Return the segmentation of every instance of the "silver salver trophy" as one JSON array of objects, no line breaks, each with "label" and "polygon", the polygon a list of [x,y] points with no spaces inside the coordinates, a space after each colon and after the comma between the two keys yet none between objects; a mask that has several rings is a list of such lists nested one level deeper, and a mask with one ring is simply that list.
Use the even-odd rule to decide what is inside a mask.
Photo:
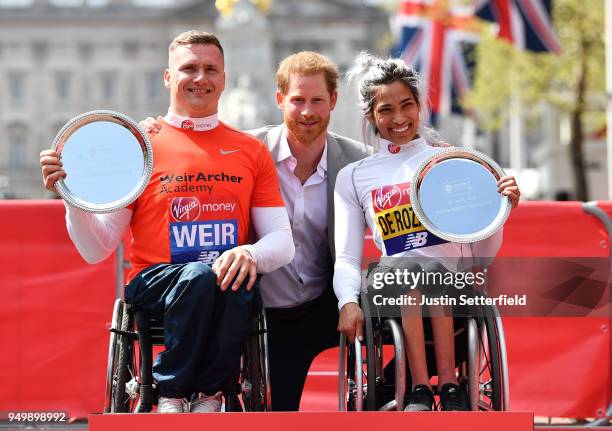
[{"label": "silver salver trophy", "polygon": [[153,169],[153,155],[149,139],[134,120],[118,112],[103,110],[98,110],[82,114],[69,121],[59,132],[51,147],[58,152],[67,175],[65,179],[57,180],[56,187],[58,193],[68,204],[88,212],[99,213],[112,212],[127,206],[137,199],[148,184]]},{"label": "silver salver trophy", "polygon": [[486,155],[470,149],[458,148],[445,148],[423,162],[416,171],[413,179],[410,195],[413,208],[418,218],[429,231],[441,238],[452,242],[465,243],[475,242],[491,236],[501,228],[507,219],[511,207],[509,199],[499,193],[497,183],[505,174],[499,165]]}]

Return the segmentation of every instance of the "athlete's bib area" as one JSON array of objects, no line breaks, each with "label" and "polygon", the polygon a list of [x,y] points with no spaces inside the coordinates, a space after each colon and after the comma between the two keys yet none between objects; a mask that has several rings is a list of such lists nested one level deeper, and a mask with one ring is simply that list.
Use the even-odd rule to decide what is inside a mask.
[{"label": "athlete's bib area", "polygon": [[[103,410],[109,327],[115,296],[116,264],[114,255],[98,265],[88,265],[79,255],[66,232],[63,203],[57,200],[35,201],[2,200],[0,204],[0,235],[2,239],[0,285],[3,299],[0,326],[3,353],[0,357],[0,412],[65,412],[68,417],[85,417]],[[612,399],[611,323],[608,298],[608,314],[595,317],[504,317],[510,381],[510,411],[534,412],[535,416],[584,418],[605,417]],[[580,202],[526,202],[513,211],[505,226],[500,257],[594,257],[610,259],[611,240],[603,223],[597,216],[587,213]],[[301,411],[338,411],[337,354],[336,349],[322,353],[312,366],[302,399]],[[217,236],[229,246],[233,242],[235,225],[212,223],[195,227],[187,223],[174,230],[176,246],[191,247]],[[370,238],[366,237],[364,267],[378,256],[378,252]],[[610,216],[612,212],[612,202],[600,202],[596,205]],[[444,416],[438,414],[438,428],[443,426]],[[325,420],[339,424],[336,416]]]}]

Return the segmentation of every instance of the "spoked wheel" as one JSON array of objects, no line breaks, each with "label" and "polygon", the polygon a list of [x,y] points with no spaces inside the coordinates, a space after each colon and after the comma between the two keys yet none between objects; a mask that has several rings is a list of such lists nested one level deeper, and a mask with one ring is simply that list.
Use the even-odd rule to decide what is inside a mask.
[{"label": "spoked wheel", "polygon": [[118,336],[115,331],[120,329],[121,327],[123,312],[123,301],[120,299],[116,299],[114,306],[110,331],[106,381],[104,413],[111,413],[111,408],[112,396],[115,385],[119,360],[118,356],[119,350],[117,347],[118,340]]},{"label": "spoked wheel", "polygon": [[[382,320],[370,307],[366,297],[362,293],[361,304],[364,314],[364,342],[360,344],[359,340],[355,340],[354,344],[347,344],[346,337],[342,336],[340,340],[339,405],[340,411],[351,410],[355,411],[366,410],[401,410],[403,406],[406,380],[406,365],[404,341],[401,326],[393,319]],[[394,347],[393,351],[396,359],[394,382],[385,382],[384,369],[384,359],[383,338],[390,340]]]},{"label": "spoked wheel", "polygon": [[265,316],[265,312],[263,308],[256,318],[256,335],[251,337],[247,343],[247,350],[243,360],[242,369],[241,390],[243,401],[245,411],[271,411],[271,399],[267,336],[267,326]]},{"label": "spoked wheel", "polygon": [[[356,339],[353,344],[348,344],[346,335],[340,335],[339,350],[339,385],[338,389],[339,399],[339,411],[360,411],[364,410],[365,387],[363,381],[364,374],[363,369],[363,348],[360,341]],[[361,373],[356,371],[361,369]]]},{"label": "spoked wheel", "polygon": [[471,410],[494,411],[502,411],[508,409],[507,394],[507,379],[504,336],[501,321],[494,308],[486,306],[483,310],[483,316],[478,318],[468,318],[468,388],[471,406]]},{"label": "spoked wheel", "polygon": [[133,320],[128,310],[129,305],[122,302],[121,324],[119,333],[115,334],[117,339],[116,348],[116,366],[113,370],[112,377],[110,412],[115,413],[133,412],[137,410],[139,395],[139,390],[136,359],[134,352],[134,339],[128,334],[133,333]]},{"label": "spoked wheel", "polygon": [[361,367],[362,382],[363,406],[362,410],[366,410],[370,411],[377,410],[377,384],[382,381],[382,349],[383,343],[380,329],[380,318],[372,310],[365,294],[361,294],[361,302],[364,315],[364,340],[363,344],[365,348],[362,357],[362,364],[366,366]]},{"label": "spoked wheel", "polygon": [[364,313],[364,344],[357,339],[352,343],[348,343],[346,336],[340,335],[339,382],[339,411],[348,411],[376,410],[376,397],[375,393],[376,379],[376,341],[374,337],[374,324],[366,298],[362,294],[362,309]]},{"label": "spoked wheel", "polygon": [[[406,353],[403,334],[401,326],[395,319],[388,319],[384,321],[382,331],[384,335],[390,337],[392,343],[394,348],[395,373],[393,385],[389,385],[393,388],[393,399],[376,409],[386,411],[395,410],[402,411],[404,407],[404,398],[406,390],[407,375],[406,372]],[[377,352],[377,363],[378,367],[377,376],[383,376],[377,379],[376,393],[387,386],[384,378],[383,365],[384,353],[381,346],[380,352]]]}]

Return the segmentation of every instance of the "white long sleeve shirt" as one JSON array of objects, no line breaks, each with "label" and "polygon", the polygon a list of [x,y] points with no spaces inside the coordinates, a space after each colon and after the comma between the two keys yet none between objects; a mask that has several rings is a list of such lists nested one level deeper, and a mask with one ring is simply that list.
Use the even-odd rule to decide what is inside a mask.
[{"label": "white long sleeve shirt", "polygon": [[361,259],[366,225],[371,229],[374,241],[382,256],[407,257],[436,257],[448,270],[458,270],[459,260],[463,258],[491,258],[495,256],[502,243],[502,231],[474,244],[464,244],[448,242],[428,232],[419,223],[408,220],[403,226],[392,225],[385,221],[387,211],[402,210],[412,218],[414,214],[410,202],[410,182],[421,163],[440,149],[429,145],[423,138],[419,138],[398,147],[381,140],[379,152],[365,159],[348,165],[339,172],[334,193],[336,228],[335,233],[336,255],[333,284],[341,309],[347,302],[357,302],[361,288]]}]

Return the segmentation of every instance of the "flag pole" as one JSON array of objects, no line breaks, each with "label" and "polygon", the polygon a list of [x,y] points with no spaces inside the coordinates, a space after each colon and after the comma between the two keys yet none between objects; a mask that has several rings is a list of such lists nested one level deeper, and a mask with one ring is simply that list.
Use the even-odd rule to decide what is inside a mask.
[{"label": "flag pole", "polygon": [[[519,176],[523,168],[523,134],[522,127],[521,104],[515,85],[513,85],[513,92],[510,99],[509,137],[510,157],[510,167],[514,170],[516,175]],[[516,84],[515,79],[513,84]]]}]

